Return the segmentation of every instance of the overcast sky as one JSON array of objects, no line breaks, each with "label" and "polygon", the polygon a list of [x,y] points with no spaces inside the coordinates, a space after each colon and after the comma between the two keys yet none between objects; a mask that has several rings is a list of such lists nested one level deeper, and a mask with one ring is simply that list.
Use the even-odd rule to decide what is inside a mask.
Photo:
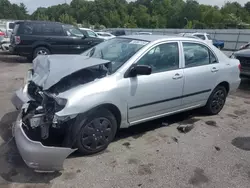
[{"label": "overcast sky", "polygon": [[[33,12],[37,7],[46,7],[57,4],[64,3],[67,1],[67,3],[70,3],[72,1],[70,0],[9,0],[10,2],[15,3],[19,3],[23,2],[27,7],[29,11],[29,12]],[[230,1],[237,1],[237,0],[204,0],[196,0],[200,3],[205,4],[216,5],[220,6],[224,4],[225,2]],[[240,3],[244,5],[247,1],[250,1],[250,0],[238,0],[239,4]]]}]

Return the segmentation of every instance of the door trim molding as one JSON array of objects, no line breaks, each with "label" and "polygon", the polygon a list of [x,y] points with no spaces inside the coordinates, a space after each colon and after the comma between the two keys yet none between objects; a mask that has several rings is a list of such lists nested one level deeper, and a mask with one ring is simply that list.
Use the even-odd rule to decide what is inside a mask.
[{"label": "door trim molding", "polygon": [[138,108],[152,105],[156,104],[170,101],[184,98],[197,95],[210,92],[212,90],[210,89],[206,89],[208,90],[204,90],[197,92],[184,95],[171,98],[166,99],[153,102],[149,103],[141,104],[142,105],[133,106],[129,108],[130,110]]}]

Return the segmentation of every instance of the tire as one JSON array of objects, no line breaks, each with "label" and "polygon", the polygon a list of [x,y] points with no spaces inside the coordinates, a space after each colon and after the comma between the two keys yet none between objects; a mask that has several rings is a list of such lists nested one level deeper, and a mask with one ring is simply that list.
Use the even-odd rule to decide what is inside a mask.
[{"label": "tire", "polygon": [[33,59],[34,59],[39,55],[49,55],[50,54],[50,50],[48,48],[44,47],[39,47],[35,48],[35,49],[33,53]]},{"label": "tire", "polygon": [[205,107],[204,108],[204,112],[208,115],[215,115],[219,113],[223,108],[226,101],[227,93],[227,91],[225,87],[223,86],[217,86],[213,91],[210,96]]},{"label": "tire", "polygon": [[89,155],[97,153],[106,149],[110,143],[114,138],[117,130],[117,122],[115,116],[108,110],[104,108],[100,108],[93,111],[86,115],[87,114],[81,114],[77,116],[74,126],[73,131],[73,137],[76,136],[76,138],[75,147],[78,148],[78,152],[85,155]]}]

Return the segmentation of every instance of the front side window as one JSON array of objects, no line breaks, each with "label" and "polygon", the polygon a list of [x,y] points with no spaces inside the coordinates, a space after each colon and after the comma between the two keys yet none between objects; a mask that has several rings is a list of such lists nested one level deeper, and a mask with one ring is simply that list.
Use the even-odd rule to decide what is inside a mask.
[{"label": "front side window", "polygon": [[169,43],[161,44],[153,48],[144,55],[137,63],[137,64],[142,65],[147,65],[151,66],[152,70],[152,73],[161,72],[178,69],[179,67],[179,52],[178,43],[176,42],[171,42],[173,43]]},{"label": "front side window", "polygon": [[95,33],[93,31],[87,30],[88,36],[93,37],[97,37]]},{"label": "front side window", "polygon": [[144,46],[148,44],[150,42],[140,40],[125,38],[115,38],[103,42],[88,50],[81,54],[83,55],[91,57],[103,59],[107,60],[111,62],[111,73],[115,72],[119,68],[137,52]]},{"label": "front side window", "polygon": [[184,54],[185,58],[185,67],[192,67],[206,65],[217,62],[217,60],[214,54],[205,46],[201,44],[184,42],[183,45]]},{"label": "front side window", "polygon": [[83,37],[84,36],[82,32],[77,28],[73,26],[68,25],[64,25],[63,28],[67,35],[68,36],[79,37]]}]

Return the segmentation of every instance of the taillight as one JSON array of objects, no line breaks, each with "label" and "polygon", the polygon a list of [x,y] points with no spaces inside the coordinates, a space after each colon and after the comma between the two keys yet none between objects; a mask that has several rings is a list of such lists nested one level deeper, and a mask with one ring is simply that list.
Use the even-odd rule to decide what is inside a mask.
[{"label": "taillight", "polygon": [[0,32],[0,36],[5,36],[5,33],[4,32]]},{"label": "taillight", "polygon": [[21,39],[20,36],[15,36],[15,44],[20,44],[21,43]]},{"label": "taillight", "polygon": [[239,63],[238,67],[241,72],[242,67],[240,63]]}]

